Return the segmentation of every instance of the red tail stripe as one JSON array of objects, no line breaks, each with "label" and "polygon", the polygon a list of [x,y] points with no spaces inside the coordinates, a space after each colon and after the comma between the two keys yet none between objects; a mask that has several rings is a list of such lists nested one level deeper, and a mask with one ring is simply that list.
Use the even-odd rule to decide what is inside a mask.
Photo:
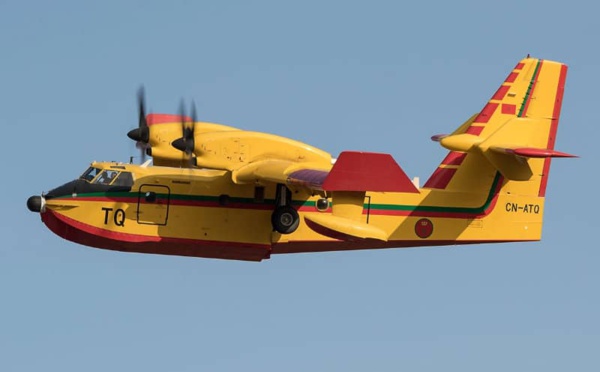
[{"label": "red tail stripe", "polygon": [[464,160],[467,154],[453,151],[449,152],[442,162],[442,164],[447,165],[461,165]]},{"label": "red tail stripe", "polygon": [[428,180],[423,187],[428,188],[445,189],[450,181],[454,175],[457,169],[453,168],[437,168],[436,170]]},{"label": "red tail stripe", "polygon": [[483,126],[471,126],[467,129],[466,133],[471,134],[478,136],[480,135],[484,128]]},{"label": "red tail stripe", "polygon": [[501,110],[502,114],[516,115],[516,105],[512,104],[502,104]]},{"label": "red tail stripe", "polygon": [[503,85],[499,87],[499,88],[496,92],[491,99],[496,100],[502,100],[508,91],[510,87],[511,86],[505,85]]},{"label": "red tail stripe", "polygon": [[498,103],[492,103],[490,102],[483,108],[479,115],[475,118],[474,123],[487,123],[490,119],[498,106]]},{"label": "red tail stripe", "polygon": [[506,79],[505,82],[510,83],[511,83],[515,81],[518,75],[518,73],[516,72],[511,72]]}]

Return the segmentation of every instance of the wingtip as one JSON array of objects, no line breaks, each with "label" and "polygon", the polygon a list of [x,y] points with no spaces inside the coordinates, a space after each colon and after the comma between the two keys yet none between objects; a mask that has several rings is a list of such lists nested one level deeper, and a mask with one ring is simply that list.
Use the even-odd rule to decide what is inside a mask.
[{"label": "wingtip", "polygon": [[436,142],[440,142],[443,139],[449,136],[449,134],[437,134],[430,137],[432,141]]}]

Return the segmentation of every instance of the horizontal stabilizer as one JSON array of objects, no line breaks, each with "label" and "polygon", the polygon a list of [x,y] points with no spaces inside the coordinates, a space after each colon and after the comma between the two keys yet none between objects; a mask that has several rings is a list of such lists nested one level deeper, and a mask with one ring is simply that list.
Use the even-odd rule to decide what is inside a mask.
[{"label": "horizontal stabilizer", "polygon": [[452,135],[455,135],[464,133],[468,133],[469,129],[471,125],[477,117],[479,113],[477,113],[473,115],[465,122],[458,128],[453,132],[450,134],[438,134],[431,136],[431,140],[437,142],[441,142],[441,140]]},{"label": "horizontal stabilizer", "polygon": [[523,157],[532,158],[573,158],[578,156],[550,149],[533,148],[529,147],[515,148],[507,147],[491,146],[490,150],[501,153],[515,155]]}]

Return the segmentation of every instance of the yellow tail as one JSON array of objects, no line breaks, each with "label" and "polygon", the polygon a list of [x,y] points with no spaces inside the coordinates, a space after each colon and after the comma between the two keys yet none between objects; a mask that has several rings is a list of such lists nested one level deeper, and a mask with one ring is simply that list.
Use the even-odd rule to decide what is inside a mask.
[{"label": "yellow tail", "polygon": [[554,157],[571,157],[571,155],[553,150],[555,142],[568,66],[560,63],[527,57],[518,63],[481,111],[473,116],[450,135],[434,136],[433,140],[439,140],[450,152],[425,184],[425,188],[458,192],[487,193],[497,176],[501,176],[503,180],[502,193],[515,193],[522,196],[544,197],[546,188],[551,160]]}]

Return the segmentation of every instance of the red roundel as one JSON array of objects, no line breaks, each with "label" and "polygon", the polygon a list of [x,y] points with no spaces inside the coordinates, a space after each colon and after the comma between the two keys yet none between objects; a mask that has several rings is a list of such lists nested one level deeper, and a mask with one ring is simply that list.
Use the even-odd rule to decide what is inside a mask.
[{"label": "red roundel", "polygon": [[430,237],[433,232],[433,225],[432,223],[429,219],[423,218],[419,220],[418,220],[415,225],[415,232],[417,236],[424,239]]}]

